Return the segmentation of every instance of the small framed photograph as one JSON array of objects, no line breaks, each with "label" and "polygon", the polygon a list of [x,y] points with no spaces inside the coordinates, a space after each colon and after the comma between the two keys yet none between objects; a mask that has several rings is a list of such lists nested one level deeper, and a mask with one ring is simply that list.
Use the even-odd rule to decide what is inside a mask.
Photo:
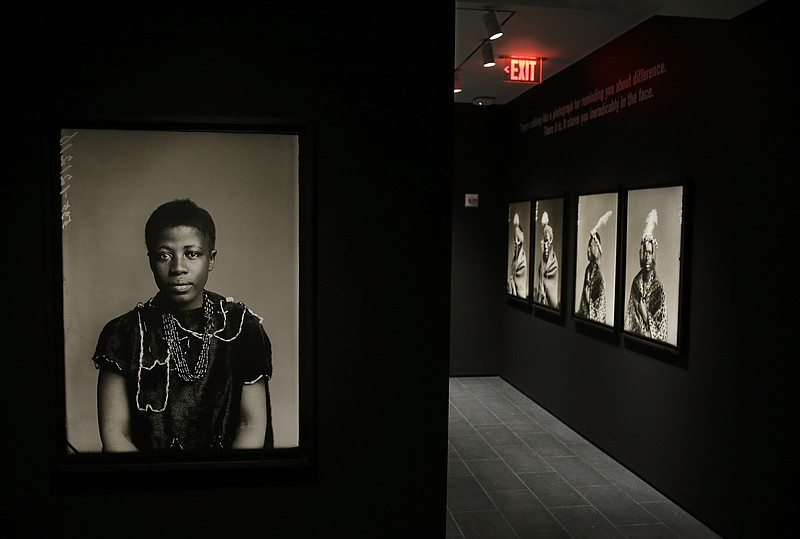
[{"label": "small framed photograph", "polygon": [[534,306],[556,313],[562,313],[563,280],[561,275],[563,259],[564,233],[564,197],[557,198],[546,198],[535,200],[534,212],[532,226],[534,230],[534,254],[533,293],[532,300]]},{"label": "small framed photograph", "polygon": [[573,314],[576,319],[612,329],[616,327],[616,294],[618,250],[619,192],[604,192],[577,196],[577,202],[575,268],[575,295],[573,307]]},{"label": "small framed photograph", "polygon": [[305,121],[187,120],[150,122],[62,121],[52,128],[53,173],[48,187],[53,277],[53,461],[55,474],[80,481],[82,472],[159,473],[169,470],[293,469],[310,468],[313,462],[313,204],[311,128]]},{"label": "small framed photograph", "polygon": [[506,289],[508,297],[512,300],[528,304],[530,300],[530,274],[529,259],[531,236],[530,232],[531,202],[528,200],[510,203],[508,209],[507,270]]},{"label": "small framed photograph", "polygon": [[684,254],[686,227],[685,219],[686,193],[683,183],[656,187],[632,189],[627,191],[624,281],[623,331],[627,339],[653,344],[674,351],[679,351],[684,344],[681,329],[683,313],[682,295],[685,289],[684,276]]}]

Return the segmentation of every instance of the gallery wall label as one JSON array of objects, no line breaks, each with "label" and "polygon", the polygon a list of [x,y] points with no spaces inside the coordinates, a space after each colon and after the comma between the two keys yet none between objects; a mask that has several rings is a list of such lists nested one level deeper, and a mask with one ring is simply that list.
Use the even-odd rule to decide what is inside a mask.
[{"label": "gallery wall label", "polygon": [[618,77],[611,76],[607,82],[595,86],[590,90],[572,98],[567,97],[559,103],[538,115],[529,121],[520,123],[520,132],[524,132],[540,127],[544,136],[550,136],[587,123],[628,110],[632,107],[642,103],[652,103],[658,96],[658,85],[667,79],[667,64],[663,61],[644,68],[638,68]]}]

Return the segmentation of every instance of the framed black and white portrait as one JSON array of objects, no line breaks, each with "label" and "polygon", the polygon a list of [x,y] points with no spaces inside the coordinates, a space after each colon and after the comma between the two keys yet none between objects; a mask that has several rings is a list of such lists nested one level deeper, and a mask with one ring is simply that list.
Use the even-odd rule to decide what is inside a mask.
[{"label": "framed black and white portrait", "polygon": [[575,271],[573,315],[577,319],[609,328],[616,328],[616,293],[618,252],[619,192],[603,192],[577,196]]},{"label": "framed black and white portrait", "polygon": [[54,461],[56,470],[92,469],[102,463],[104,469],[165,469],[306,466],[311,460],[313,337],[312,192],[310,126],[302,121],[207,121],[202,119],[140,123],[66,121],[53,127],[54,171],[49,211],[52,222],[54,345]]},{"label": "framed black and white portrait", "polygon": [[531,239],[530,223],[531,213],[531,200],[510,203],[508,209],[507,266],[506,283],[506,293],[511,300],[526,303],[530,302],[530,264],[529,260]]},{"label": "framed black and white portrait", "polygon": [[534,204],[534,212],[532,226],[534,233],[533,280],[532,301],[534,306],[558,313],[562,313],[563,278],[562,274],[563,264],[564,230],[564,197],[535,199]]},{"label": "framed black and white portrait", "polygon": [[683,279],[685,220],[685,185],[681,184],[627,190],[624,280],[623,331],[626,337],[656,344],[677,351],[682,343],[681,327]]}]

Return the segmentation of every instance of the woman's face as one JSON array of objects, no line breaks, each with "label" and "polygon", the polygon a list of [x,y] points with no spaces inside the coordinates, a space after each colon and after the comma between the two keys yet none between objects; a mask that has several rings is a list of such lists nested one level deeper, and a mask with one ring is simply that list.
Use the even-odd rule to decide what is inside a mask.
[{"label": "woman's face", "polygon": [[643,241],[641,245],[640,252],[640,265],[647,273],[653,270],[655,266],[655,251],[653,242],[649,241]]},{"label": "woman's face", "polygon": [[197,228],[186,226],[179,226],[164,229],[158,234],[152,252],[148,253],[151,268],[156,284],[160,291],[160,298],[164,300],[169,308],[180,310],[187,310],[203,307],[203,292],[209,273],[214,267],[216,251],[209,248],[208,242]]},{"label": "woman's face", "polygon": [[552,248],[553,236],[552,230],[548,226],[544,231],[544,236],[542,240],[543,259],[548,260]]}]

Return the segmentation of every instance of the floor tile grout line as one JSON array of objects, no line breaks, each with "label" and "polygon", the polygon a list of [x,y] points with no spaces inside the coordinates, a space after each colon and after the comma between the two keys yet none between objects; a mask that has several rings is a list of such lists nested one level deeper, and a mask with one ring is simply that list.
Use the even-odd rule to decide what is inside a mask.
[{"label": "floor tile grout line", "polygon": [[[545,462],[550,469],[568,485],[572,488],[575,493],[588,503],[580,506],[559,506],[562,507],[583,507],[587,506],[591,507],[608,522],[610,526],[622,533],[618,525],[611,521],[604,512],[593,504],[573,485],[540,454],[523,439],[520,436],[520,440],[540,458]],[[659,523],[665,525],[669,530],[674,532],[667,524],[662,522],[656,515],[654,515],[635,500],[631,498],[614,483],[591,464],[584,459],[580,455],[574,454],[569,457],[574,456],[582,461],[594,471],[609,481],[611,485],[620,490],[623,494],[653,517]],[[519,476],[519,474],[509,466],[510,470],[514,475],[526,488],[542,505],[561,526],[568,534],[572,535],[559,518],[551,511],[551,507],[546,506],[542,501]],[[508,464],[496,450],[492,444],[485,438],[471,421],[463,415],[458,406],[450,401],[459,413],[470,425],[499,458],[502,462],[508,466]],[[503,514],[491,498],[489,493],[477,478],[472,470],[466,463],[468,462],[487,461],[491,459],[476,459],[468,461],[463,459],[459,452],[459,456],[469,470],[471,475],[481,487],[484,491],[489,499],[504,518],[508,522]],[[569,444],[561,440],[545,427],[548,433],[554,436],[557,442],[565,446]],[[492,410],[487,407],[485,403],[481,402],[489,411],[493,413],[500,422],[507,427],[502,419]],[[551,424],[560,424],[567,428],[569,428],[558,420],[553,416],[556,420]],[[480,402],[482,397],[473,393],[472,391],[468,389]],[[584,442],[588,444],[596,449],[600,450],[588,441]],[[536,423],[541,424],[536,418],[531,417]],[[535,402],[529,399],[530,404],[536,404]],[[525,412],[521,410],[524,415],[531,416]],[[510,523],[508,524],[514,530]],[[510,400],[510,404],[514,405]],[[458,450],[454,448],[456,451],[458,454]]]},{"label": "floor tile grout line", "polygon": [[[634,498],[610,479],[603,474],[601,470],[596,470],[607,479],[625,496],[635,504],[655,519],[657,523],[662,525],[677,536],[680,537],[678,531],[673,529],[669,524],[661,519],[640,502]],[[630,472],[638,481],[639,479],[636,475]],[[671,503],[665,498],[663,499],[669,503]],[[621,469],[627,470],[627,468],[623,467]]]},{"label": "floor tile grout line", "polygon": [[[651,485],[625,466],[621,465],[621,467],[633,475],[637,480],[641,481],[650,488],[663,497],[664,501],[677,510],[682,515],[688,518],[693,522],[705,529],[707,533],[710,533],[712,537],[720,537],[717,533],[682,507]],[[517,388],[498,375],[494,375],[487,377],[479,377],[483,380],[487,380],[491,379],[498,380],[513,390],[517,391],[533,404],[541,408],[555,419],[556,422],[564,424],[565,427],[572,429],[548,410],[523,393]],[[678,534],[678,530],[672,530],[674,529],[655,515],[652,515],[660,522],[673,532]],[[592,445],[597,449],[608,456],[602,449],[593,444]],[[646,510],[648,508],[642,507]],[[592,443],[587,440],[588,443]]]},{"label": "floor tile grout line", "polygon": [[[559,477],[577,493],[581,498],[587,502],[587,505],[591,507],[596,511],[613,527],[622,533],[618,526],[608,518],[608,517],[601,509],[597,507],[589,500],[573,485],[557,470],[548,462],[546,458],[541,455],[532,447],[524,440],[521,441],[527,446],[548,465],[558,477]],[[575,454],[574,456],[578,458],[582,461],[588,466],[595,472],[599,474],[611,483],[611,485],[618,489],[620,492],[629,498],[638,506],[655,518],[658,523],[662,524],[674,533],[678,533],[674,530],[655,515],[640,504],[635,500],[634,500],[618,487],[614,482],[609,479],[596,468],[591,464],[584,459],[579,455]],[[549,507],[545,506],[548,511],[565,529],[567,529],[558,517],[550,511]],[[562,445],[566,446],[567,444],[551,433],[548,428],[548,432]],[[544,506],[542,500],[538,498],[534,492],[528,487],[528,489],[535,498]],[[557,418],[553,416],[556,421],[552,424],[560,424],[569,429],[569,427],[565,425]],[[527,487],[527,485],[519,476],[513,469],[511,470],[520,481]],[[602,453],[606,454],[587,440],[585,442]],[[537,404],[532,399],[528,399],[530,403]],[[499,454],[497,455],[505,462]],[[540,424],[535,418],[532,418]],[[579,506],[572,506],[575,507],[581,507]],[[569,507],[568,505],[563,507]],[[492,447],[493,451],[495,449]]]},{"label": "floor tile grout line", "polygon": [[[605,513],[601,509],[597,507],[589,500],[556,469],[540,454],[523,439],[520,436],[520,440],[540,458],[546,463],[549,468],[578,494],[587,504],[580,506],[562,506],[565,507],[575,507],[590,506],[596,511],[615,529],[621,532],[618,525],[611,521]],[[492,444],[488,442],[484,436],[475,428],[476,426],[467,418],[461,412],[457,405],[456,405],[450,401],[459,413],[470,425],[478,434],[481,438],[492,450],[499,458],[504,463],[508,466],[511,471],[526,488],[542,505],[565,530],[571,535],[572,535],[557,516],[542,501],[519,476],[519,474],[514,470],[508,464],[496,450]],[[594,471],[610,482],[610,484],[616,488],[638,506],[652,516],[658,523],[663,525],[672,532],[678,534],[671,527],[649,511],[638,502],[632,498],[617,485],[603,474],[595,467],[580,456],[581,455],[574,454],[569,456],[574,456],[578,458],[582,461]],[[498,510],[499,512],[499,509],[489,495],[485,488],[467,465],[471,475],[481,487]],[[569,445],[550,432],[548,428],[548,433],[552,435],[558,443],[565,446]],[[490,411],[493,413],[500,422],[505,425],[503,421],[495,412],[490,409],[482,402],[480,403]],[[555,420],[552,424],[560,424],[567,428],[570,428],[565,425],[553,415]],[[585,442],[605,455],[605,453],[587,440]],[[528,413],[523,411],[523,413],[538,423],[541,424],[536,418],[531,417]],[[537,404],[532,399],[528,399],[531,404]],[[480,401],[481,397],[473,393],[474,396]],[[464,460],[459,453],[459,456],[464,463],[469,462]],[[474,461],[483,460],[490,460],[488,459],[477,459]],[[624,469],[624,465],[620,467]],[[546,474],[550,472],[542,472]],[[509,522],[509,526],[513,527]],[[468,389],[471,393],[473,392]]]},{"label": "floor tile grout line", "polygon": [[[508,520],[505,514],[497,505],[483,485],[477,478],[471,468],[467,465],[465,460],[461,456],[457,448],[453,447],[459,457],[469,471],[471,476],[483,491],[486,497],[495,508],[494,511],[484,511],[487,512],[493,512],[495,511],[499,514],[509,527],[514,535],[519,539],[519,536],[514,528]],[[494,451],[494,449],[479,432],[478,434],[497,455],[502,462],[502,457]],[[459,530],[464,537],[464,534],[455,517],[454,520],[459,528]],[[474,430],[474,425],[465,417],[465,420],[470,423],[470,425]],[[453,511],[448,508],[452,516]]]},{"label": "floor tile grout line", "polygon": [[450,518],[452,519],[458,530],[461,537],[465,537],[465,535],[458,522],[453,515],[453,511],[448,506],[447,509],[450,514]]},{"label": "floor tile grout line", "polygon": [[[459,413],[470,425],[481,438],[490,448],[499,459],[483,459],[467,460],[463,459],[457,449],[454,448],[472,476],[481,488],[487,497],[512,530],[514,534],[518,537],[516,530],[503,513],[494,501],[489,493],[481,482],[475,476],[473,470],[465,463],[469,462],[488,461],[499,460],[508,466],[508,464],[489,442],[486,439],[475,427],[476,427],[470,420],[463,415],[456,405],[454,405]],[[574,537],[573,535],[542,501],[519,476],[516,471],[515,471],[509,466],[510,470],[525,488],[542,506],[553,518],[570,537]],[[557,473],[532,447],[528,446],[526,442],[520,438],[524,445],[534,452],[538,457],[542,459],[553,472],[557,474]],[[502,424],[502,419],[497,418]],[[498,416],[494,414],[496,418]],[[495,413],[490,410],[490,412]]]},{"label": "floor tile grout line", "polygon": [[[486,496],[506,523],[507,523],[512,532],[515,536],[519,537],[519,535],[514,527],[508,520],[505,514],[497,505],[489,493],[481,482],[475,477],[474,473],[471,468],[467,465],[465,460],[461,456],[457,448],[454,448],[459,455],[462,461],[470,472],[471,475],[475,480],[481,488]],[[459,413],[470,425],[476,432],[481,438],[497,456],[499,460],[508,466],[508,464],[502,457],[480,432],[475,429],[475,425],[467,418],[461,412],[455,404],[453,405]],[[544,508],[550,512],[544,505],[538,497],[530,489],[519,477],[513,469],[509,465],[509,469],[526,488],[531,494],[536,499],[541,503]],[[566,532],[571,536],[572,535],[555,516],[551,514],[557,523],[558,522]],[[493,411],[487,408],[498,420],[502,421]],[[529,448],[535,452],[533,448]]]},{"label": "floor tile grout line", "polygon": [[[527,484],[519,475],[516,471],[511,468],[502,456],[498,454],[494,448],[489,444],[493,451],[497,454],[501,461],[505,463],[521,483],[527,490],[542,506],[570,537],[574,537],[570,530],[564,524],[552,511],[553,507],[547,506],[544,502]],[[536,454],[551,470],[551,472],[541,472],[544,473],[553,473],[562,479],[568,485],[583,499],[588,503],[582,506],[588,505],[593,507],[591,503],[578,491],[556,470],[551,466],[549,462],[523,439],[523,444]]]},{"label": "floor tile grout line", "polygon": [[[679,537],[681,536],[678,530],[673,528],[669,523],[664,521],[647,508],[643,503],[638,501],[631,496],[626,492],[616,483],[612,480],[607,477],[606,474],[602,473],[602,470],[594,466],[579,455],[575,454],[574,456],[576,456],[582,460],[592,469],[604,477],[609,481],[611,485],[615,487],[634,503],[645,511],[653,517],[657,522],[651,524],[658,524],[662,525],[672,533],[673,533]],[[616,529],[622,533],[619,527],[623,525],[617,525],[610,521],[606,515],[600,509],[596,507],[588,500],[571,484],[556,470],[532,447],[524,440],[521,440],[525,445],[546,462],[549,467],[563,480],[578,493],[578,495],[586,501],[588,505],[592,507],[596,510]],[[687,513],[679,506],[670,500],[666,497],[664,497],[664,500],[658,503],[664,503],[672,507],[674,506],[681,514],[685,514],[691,519],[696,520],[691,514]],[[512,386],[499,377],[481,377],[481,379],[485,385],[489,385],[494,392],[498,394],[497,388],[485,381],[490,378],[499,380],[504,383],[508,385],[508,387],[519,392],[516,388]],[[473,428],[490,447],[494,451],[496,455],[497,453],[492,445],[475,428],[471,421],[461,414],[460,409],[459,412],[462,416],[469,424]],[[570,427],[566,425],[560,420],[555,416],[545,409],[541,408],[546,412],[552,416],[554,420],[552,423],[555,424],[560,424],[569,429]],[[467,387],[463,384],[460,384],[463,388],[467,390],[471,395],[479,400],[481,399],[481,396],[474,393],[471,389]],[[632,474],[635,479],[642,481],[638,476],[620,463],[619,468],[613,468],[616,469],[623,469],[627,471]],[[608,457],[606,453],[586,439],[585,442]],[[539,421],[528,413],[523,410],[521,410],[523,413],[538,423],[544,425],[544,424]],[[528,397],[522,394],[531,404],[541,407],[540,405]],[[499,417],[497,415],[493,410],[489,409],[490,413],[491,411],[499,421],[506,426],[504,421]],[[560,444],[567,446],[568,444],[559,439],[554,435],[553,435]],[[541,502],[541,500],[528,487],[528,491],[538,500]],[[508,465],[508,463],[498,454],[499,459]],[[701,521],[697,521],[698,525],[702,526],[707,528]],[[714,536],[718,536],[712,530],[708,530]],[[553,434],[545,425],[545,429],[552,435]],[[519,478],[518,474],[512,469],[511,471]],[[661,494],[657,489],[653,489],[656,493]],[[480,403],[488,409],[488,407],[482,402]],[[471,475],[474,477],[472,470],[469,470]],[[553,515],[560,524],[562,522]],[[516,407],[516,403],[510,403]],[[643,483],[647,485],[647,481]],[[462,459],[462,462],[467,462]],[[549,512],[549,508],[545,507],[546,508]],[[611,459],[614,460],[616,463],[616,459]],[[510,401],[506,396],[506,399]],[[481,459],[484,460],[489,460],[487,459]],[[524,481],[521,483],[525,484]],[[454,404],[453,406],[457,408]],[[570,532],[567,530],[568,534]],[[477,481],[477,478],[474,479]],[[483,488],[483,485],[480,486]]]},{"label": "floor tile grout line", "polygon": [[[500,461],[501,461],[509,467],[509,469],[526,489],[542,506],[553,518],[556,523],[557,521],[564,531],[571,536],[573,535],[556,516],[544,503],[530,488],[519,476],[516,471],[511,468],[505,460],[486,439],[475,427],[470,420],[463,415],[456,405],[454,405],[459,412],[470,425],[477,433],[481,438],[490,448],[498,457]],[[472,476],[481,487],[489,499],[497,509],[509,525],[516,535],[518,535],[511,524],[507,520],[503,513],[497,506],[492,499],[489,493],[477,478],[467,464],[467,468],[468,468]],[[554,473],[560,477],[566,482],[566,480],[545,460],[534,448],[529,446],[526,441],[520,438],[524,445],[528,447],[532,451],[541,459],[545,462],[545,463],[552,471]],[[497,419],[503,423],[501,419],[491,410],[488,410],[493,413]],[[576,493],[583,498],[583,497],[576,489]],[[462,462],[466,465],[466,461],[462,458]],[[530,418],[538,423],[535,418]],[[586,500],[589,506],[591,504]],[[457,448],[455,452],[458,452]],[[488,461],[490,459],[484,459]],[[570,485],[574,489],[575,488]]]},{"label": "floor tile grout line", "polygon": [[[528,487],[526,483],[520,479],[517,473],[509,467],[512,472],[526,488],[514,490],[525,490],[532,495],[561,527],[569,536],[574,538],[574,536],[552,512],[532,490]],[[492,498],[490,494],[479,480],[475,476],[471,469],[467,466],[471,475],[475,480],[495,507],[497,511],[503,518],[517,537],[519,537],[515,527],[509,522],[504,513],[497,505]],[[504,459],[500,456],[500,460],[506,464]],[[507,492],[505,491],[490,491],[493,492]],[[462,461],[465,462],[477,462],[475,461]]]}]

